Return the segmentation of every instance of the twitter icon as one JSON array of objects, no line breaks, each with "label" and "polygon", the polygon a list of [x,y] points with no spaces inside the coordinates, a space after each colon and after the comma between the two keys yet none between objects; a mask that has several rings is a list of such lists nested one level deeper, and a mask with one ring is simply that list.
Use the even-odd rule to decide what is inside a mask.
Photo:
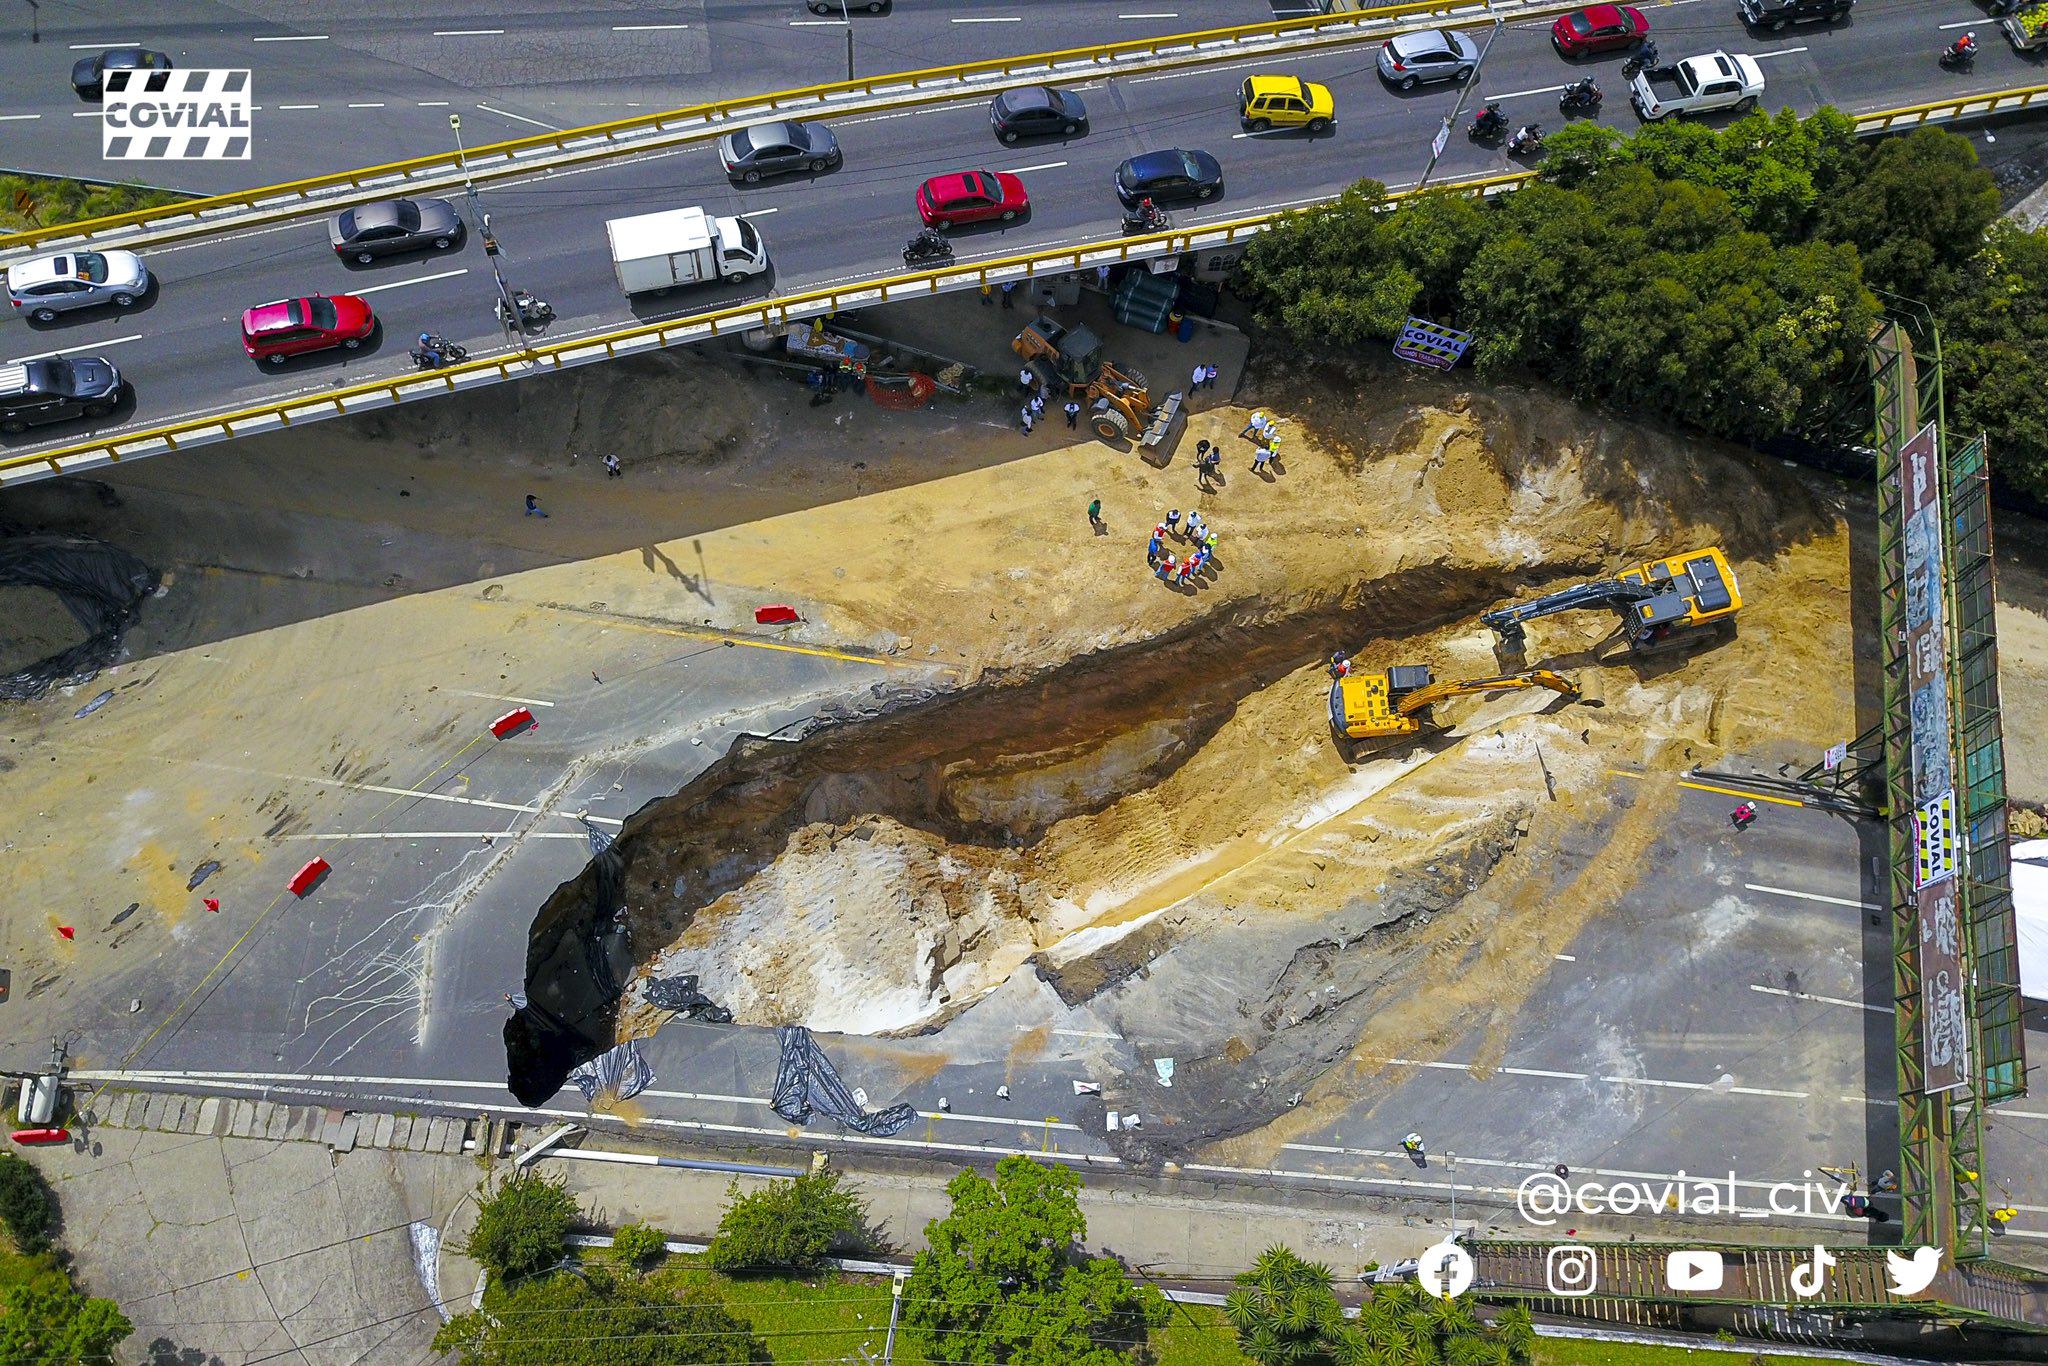
[{"label": "twitter icon", "polygon": [[1924,1291],[1931,1283],[1940,1266],[1940,1252],[1938,1248],[1923,1246],[1916,1249],[1909,1258],[1888,1250],[1886,1256],[1891,1293],[1896,1296],[1909,1297]]}]

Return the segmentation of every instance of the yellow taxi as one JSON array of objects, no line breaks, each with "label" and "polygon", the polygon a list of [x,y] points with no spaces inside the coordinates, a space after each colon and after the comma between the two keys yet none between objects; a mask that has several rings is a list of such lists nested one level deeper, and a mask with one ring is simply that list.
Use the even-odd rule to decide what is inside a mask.
[{"label": "yellow taxi", "polygon": [[1278,127],[1305,127],[1310,133],[1320,133],[1328,129],[1334,119],[1334,98],[1328,86],[1280,75],[1253,75],[1241,83],[1239,95],[1240,119],[1244,130],[1255,133]]}]

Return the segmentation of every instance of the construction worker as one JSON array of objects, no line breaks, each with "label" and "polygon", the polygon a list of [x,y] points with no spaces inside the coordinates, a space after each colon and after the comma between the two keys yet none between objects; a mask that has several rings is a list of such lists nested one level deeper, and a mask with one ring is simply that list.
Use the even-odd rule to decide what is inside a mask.
[{"label": "construction worker", "polygon": [[1402,1146],[1410,1155],[1421,1155],[1424,1147],[1422,1136],[1418,1132],[1410,1131],[1402,1141]]},{"label": "construction worker", "polygon": [[1350,661],[1347,653],[1341,650],[1332,653],[1329,668],[1331,676],[1337,680],[1347,676],[1350,671]]},{"label": "construction worker", "polygon": [[1268,430],[1269,418],[1264,409],[1254,411],[1247,425],[1240,433],[1240,437],[1251,437],[1256,440],[1263,440]]},{"label": "construction worker", "polygon": [[1156,566],[1162,551],[1162,544],[1160,536],[1155,533],[1151,538],[1148,544],[1147,558],[1149,566]]},{"label": "construction worker", "polygon": [[1734,826],[1738,831],[1745,830],[1754,820],[1756,816],[1756,809],[1752,803],[1744,801],[1735,808],[1731,814],[1731,820]]},{"label": "construction worker", "polygon": [[1182,530],[1180,509],[1173,509],[1168,514],[1165,525],[1169,532],[1178,538],[1181,534]]}]

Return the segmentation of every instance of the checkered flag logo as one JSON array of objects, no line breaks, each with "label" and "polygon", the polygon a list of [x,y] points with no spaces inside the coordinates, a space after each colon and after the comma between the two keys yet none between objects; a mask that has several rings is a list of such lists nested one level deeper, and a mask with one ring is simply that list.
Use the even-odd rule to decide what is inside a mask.
[{"label": "checkered flag logo", "polygon": [[251,72],[247,69],[190,69],[186,70],[116,70],[105,73],[103,91],[103,158],[109,160],[250,160]]}]

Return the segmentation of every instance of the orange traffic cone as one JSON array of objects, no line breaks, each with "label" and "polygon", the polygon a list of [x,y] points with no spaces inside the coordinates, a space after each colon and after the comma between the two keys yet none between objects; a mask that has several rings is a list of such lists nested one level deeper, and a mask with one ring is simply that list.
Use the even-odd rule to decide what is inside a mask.
[{"label": "orange traffic cone", "polygon": [[59,934],[67,940],[75,940],[75,931],[74,927],[66,925],[60,925],[57,928]]},{"label": "orange traffic cone", "polygon": [[218,912],[220,908],[220,903],[218,899],[209,897],[203,899],[203,904],[206,910],[210,912]]}]

